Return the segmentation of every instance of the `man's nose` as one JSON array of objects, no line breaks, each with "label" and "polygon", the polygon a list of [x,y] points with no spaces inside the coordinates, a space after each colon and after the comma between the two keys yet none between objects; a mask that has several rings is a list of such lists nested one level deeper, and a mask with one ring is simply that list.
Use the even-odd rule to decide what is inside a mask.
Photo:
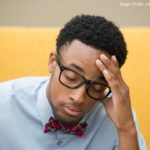
[{"label": "man's nose", "polygon": [[83,103],[84,102],[86,98],[85,99],[86,93],[86,87],[87,86],[83,85],[82,86],[76,89],[72,89],[72,92],[70,96],[72,100],[76,103]]}]

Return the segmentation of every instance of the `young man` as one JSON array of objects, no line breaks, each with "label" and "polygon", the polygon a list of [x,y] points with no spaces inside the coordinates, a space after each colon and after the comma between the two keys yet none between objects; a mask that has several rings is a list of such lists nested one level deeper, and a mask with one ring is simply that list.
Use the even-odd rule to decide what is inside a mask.
[{"label": "young man", "polygon": [[128,87],[122,77],[120,67],[124,64],[127,54],[126,45],[123,36],[117,27],[111,22],[100,16],[81,15],[75,17],[67,23],[61,31],[57,39],[57,53],[50,53],[49,64],[49,71],[52,75],[49,81],[49,77],[31,77],[14,80],[6,82],[0,84],[0,149],[3,150],[57,150],[61,149],[68,150],[118,150],[146,150],[145,142],[138,128],[135,115],[132,111]]}]

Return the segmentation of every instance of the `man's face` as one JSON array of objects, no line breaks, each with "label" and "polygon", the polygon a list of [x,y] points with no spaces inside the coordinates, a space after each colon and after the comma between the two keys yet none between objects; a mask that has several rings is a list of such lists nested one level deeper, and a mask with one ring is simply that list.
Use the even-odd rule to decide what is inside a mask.
[{"label": "man's face", "polygon": [[[77,124],[89,111],[96,103],[97,101],[89,97],[86,90],[85,84],[80,87],[75,89],[71,89],[61,84],[59,80],[60,70],[59,66],[56,62],[56,56],[53,52],[50,56],[49,63],[49,70],[52,74],[52,75],[51,79],[47,88],[47,95],[52,107],[55,117],[64,123],[71,124]],[[78,40],[74,40],[71,44],[64,47],[60,54],[61,62],[62,65],[78,73],[83,76],[87,79],[89,80],[93,80],[98,79],[99,76],[103,76],[96,66],[96,59],[99,58],[100,54],[105,53],[103,52],[95,49],[91,47],[86,45]]]}]

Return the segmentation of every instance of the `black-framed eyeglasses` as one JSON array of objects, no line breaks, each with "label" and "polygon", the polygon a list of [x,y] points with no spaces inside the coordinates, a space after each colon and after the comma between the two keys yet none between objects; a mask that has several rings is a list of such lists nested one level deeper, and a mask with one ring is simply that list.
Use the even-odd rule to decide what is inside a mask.
[{"label": "black-framed eyeglasses", "polygon": [[110,88],[106,82],[104,81],[96,81],[88,80],[84,77],[75,71],[62,65],[60,62],[58,55],[57,58],[57,63],[60,69],[59,80],[60,83],[66,87],[71,88],[69,89],[74,89],[78,88],[83,85],[85,84],[86,86],[86,91],[89,97],[93,98],[95,100],[100,100],[98,101],[105,99],[111,92]]}]

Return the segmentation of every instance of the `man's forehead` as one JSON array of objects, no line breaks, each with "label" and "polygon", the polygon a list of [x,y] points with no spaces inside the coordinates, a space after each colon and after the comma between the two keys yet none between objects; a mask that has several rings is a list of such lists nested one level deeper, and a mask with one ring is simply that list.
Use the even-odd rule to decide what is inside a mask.
[{"label": "man's forehead", "polygon": [[109,54],[103,50],[99,49],[97,49],[89,45],[87,45],[84,43],[78,40],[74,40],[70,43],[68,43],[63,46],[60,51],[61,56],[62,55],[65,55],[71,57],[82,57],[82,59],[87,59],[85,58],[91,59],[96,57],[99,58],[100,54],[104,53],[105,55],[109,56]]},{"label": "man's forehead", "polygon": [[92,80],[101,80],[103,78],[103,74],[102,73],[96,66],[96,62],[94,60],[93,65],[89,63],[92,63],[90,62],[82,63],[84,62],[83,58],[82,60],[78,59],[73,59],[75,58],[69,59],[67,59],[63,56],[61,56],[61,61],[62,65],[68,68],[73,70],[74,71],[75,71],[80,74],[86,77],[87,79]]},{"label": "man's forehead", "polygon": [[65,66],[70,67],[76,70],[77,71],[81,72],[82,74],[86,74],[87,76],[89,73],[91,77],[96,76],[100,74],[102,74],[100,70],[99,71],[96,65],[96,59],[99,59],[101,54],[105,52],[92,47],[81,42],[77,40],[75,40],[65,46],[64,46],[60,54],[61,58],[61,61]]}]

